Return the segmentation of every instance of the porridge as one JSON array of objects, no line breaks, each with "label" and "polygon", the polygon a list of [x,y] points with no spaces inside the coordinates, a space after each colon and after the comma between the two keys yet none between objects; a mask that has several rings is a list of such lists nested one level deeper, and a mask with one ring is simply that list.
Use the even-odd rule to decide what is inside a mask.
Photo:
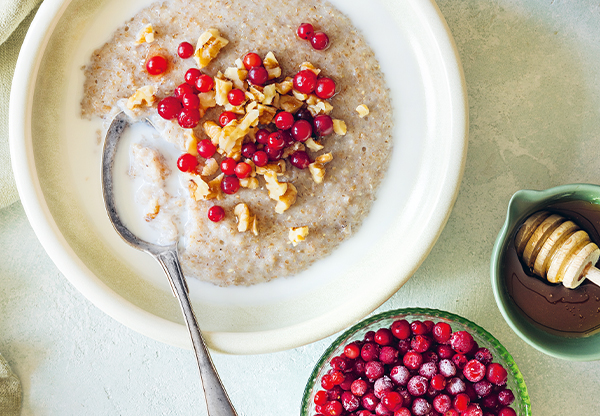
[{"label": "porridge", "polygon": [[[219,285],[250,285],[297,273],[328,254],[356,231],[368,212],[386,170],[392,149],[392,103],[375,55],[349,19],[325,1],[284,0],[270,6],[258,1],[209,1],[171,0],[152,4],[123,25],[109,42],[94,52],[86,68],[82,117],[100,116],[108,123],[115,114],[123,110],[134,119],[150,118],[158,133],[156,138],[141,140],[130,148],[130,176],[143,179],[144,185],[137,191],[136,202],[145,207],[145,220],[160,232],[162,241],[178,241],[183,274]],[[181,154],[176,164],[168,164],[157,143],[167,141]],[[166,185],[175,174],[180,180],[176,191]]]}]

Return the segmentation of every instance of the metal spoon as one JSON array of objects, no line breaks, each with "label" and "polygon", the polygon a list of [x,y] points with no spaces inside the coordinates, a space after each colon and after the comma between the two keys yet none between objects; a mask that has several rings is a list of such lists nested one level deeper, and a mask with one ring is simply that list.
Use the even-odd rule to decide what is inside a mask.
[{"label": "metal spoon", "polygon": [[[179,263],[177,247],[177,243],[167,246],[161,246],[144,241],[135,236],[122,222],[116,209],[113,191],[113,166],[118,142],[124,130],[130,125],[131,121],[125,113],[121,112],[115,116],[106,134],[102,159],[102,183],[103,197],[108,215],[117,233],[130,245],[135,248],[151,254],[162,266],[168,278],[174,293],[179,301],[192,341],[199,369],[209,416],[238,416],[215,369],[199,327],[188,296],[188,288]],[[144,119],[147,123],[151,124],[150,120]]]}]

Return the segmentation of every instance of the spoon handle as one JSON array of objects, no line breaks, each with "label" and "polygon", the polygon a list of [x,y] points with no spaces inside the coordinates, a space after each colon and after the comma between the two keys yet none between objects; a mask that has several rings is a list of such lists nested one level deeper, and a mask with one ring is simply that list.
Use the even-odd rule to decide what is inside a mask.
[{"label": "spoon handle", "polygon": [[173,247],[169,249],[154,255],[163,268],[168,277],[174,292],[179,301],[192,341],[199,369],[204,391],[209,416],[238,416],[227,394],[215,369],[198,324],[189,299],[187,285],[181,269],[176,249],[177,248]]}]

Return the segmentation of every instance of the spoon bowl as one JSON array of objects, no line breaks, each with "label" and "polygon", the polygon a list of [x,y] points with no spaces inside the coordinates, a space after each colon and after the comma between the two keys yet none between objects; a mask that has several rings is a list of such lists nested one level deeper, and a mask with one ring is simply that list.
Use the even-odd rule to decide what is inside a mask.
[{"label": "spoon bowl", "polygon": [[[198,324],[188,294],[189,290],[184,276],[181,270],[176,243],[165,246],[150,243],[135,236],[123,223],[117,211],[113,190],[113,171],[115,158],[118,148],[119,139],[126,128],[132,123],[125,113],[121,112],[115,116],[108,129],[104,144],[102,159],[102,191],[107,213],[114,228],[124,241],[133,247],[151,255],[159,262],[166,274],[174,293],[180,304],[191,338],[199,369],[209,416],[236,416],[237,414],[216,371]],[[146,123],[152,124],[147,118]]]}]

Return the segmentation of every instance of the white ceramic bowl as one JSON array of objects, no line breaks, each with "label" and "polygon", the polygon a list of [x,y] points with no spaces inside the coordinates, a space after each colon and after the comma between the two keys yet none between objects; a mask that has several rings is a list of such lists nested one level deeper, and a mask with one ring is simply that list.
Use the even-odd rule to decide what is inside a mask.
[{"label": "white ceramic bowl", "polygon": [[[192,300],[209,345],[216,350],[237,354],[266,352],[292,348],[318,340],[346,328],[380,306],[408,280],[430,251],[447,220],[458,190],[466,155],[467,131],[467,109],[465,85],[456,49],[446,25],[433,0],[378,1],[334,0],[334,4],[351,18],[373,46],[391,89],[395,110],[394,150],[390,167],[371,212],[358,233],[333,254],[297,276],[247,288],[219,288],[195,280],[189,282]],[[149,257],[127,246],[113,231],[104,212],[100,188],[100,147],[95,123],[78,119],[83,79],[82,67],[94,49],[106,41],[115,29],[151,0],[44,0],[23,45],[13,81],[10,108],[10,147],[15,178],[25,211],[41,243],[60,270],[83,295],[108,314],[133,329],[158,340],[189,348],[188,336],[176,302],[159,266]]]}]

